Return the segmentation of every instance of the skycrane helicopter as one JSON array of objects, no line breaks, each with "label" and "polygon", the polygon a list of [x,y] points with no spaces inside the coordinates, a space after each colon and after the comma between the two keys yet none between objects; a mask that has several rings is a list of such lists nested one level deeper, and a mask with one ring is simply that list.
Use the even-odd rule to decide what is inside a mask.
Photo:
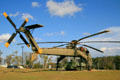
[{"label": "skycrane helicopter", "polygon": [[[31,33],[30,30],[43,27],[43,25],[37,24],[36,24],[25,26],[28,21],[28,18],[26,18],[22,25],[17,29],[16,25],[13,22],[7,14],[5,11],[3,14],[7,20],[11,23],[15,30],[15,31],[5,44],[6,47],[8,47],[18,33],[19,35],[19,36],[22,40],[25,43],[20,43],[17,45],[26,44],[27,47],[30,47],[31,46],[33,53],[37,54],[50,55],[55,55],[60,56],[57,60],[57,65],[56,70],[58,70],[59,66],[58,66],[60,61],[64,59],[64,58],[68,56],[75,57],[79,57],[84,59],[87,63],[86,62],[88,70],[91,70],[92,64],[92,58],[87,48],[79,47],[77,47],[77,45],[81,45],[92,49],[97,51],[101,53],[102,53],[104,52],[96,48],[89,46],[85,44],[81,44],[84,43],[120,43],[120,41],[91,41],[81,42],[81,41],[90,37],[91,37],[102,34],[109,32],[111,31],[107,30],[106,30],[93,34],[87,36],[79,39],[77,40],[73,40],[69,42],[36,42]],[[37,45],[39,44],[43,44],[44,43],[59,43],[62,45],[55,46],[51,48],[41,48]],[[27,39],[27,40],[23,37],[22,33],[24,33]],[[66,48],[61,48],[59,47],[65,46],[66,44]]]}]

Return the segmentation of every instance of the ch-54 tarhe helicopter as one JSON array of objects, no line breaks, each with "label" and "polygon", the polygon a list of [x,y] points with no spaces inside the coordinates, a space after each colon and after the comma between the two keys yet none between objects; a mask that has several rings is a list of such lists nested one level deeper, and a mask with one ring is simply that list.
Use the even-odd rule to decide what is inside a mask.
[{"label": "ch-54 tarhe helicopter", "polygon": [[[90,46],[83,44],[81,43],[120,43],[120,41],[90,41],[82,42],[80,41],[88,38],[91,37],[105,33],[109,32],[109,30],[105,30],[91,35],[81,38],[77,40],[73,40],[70,42],[36,42],[32,35],[30,31],[32,29],[43,27],[43,25],[38,24],[28,25],[30,26],[25,26],[25,25],[28,21],[28,19],[26,18],[22,25],[21,25],[19,29],[16,28],[16,26],[7,14],[7,13],[4,12],[3,14],[7,19],[13,26],[16,32],[12,34],[12,35],[9,39],[5,44],[6,47],[8,47],[18,33],[21,39],[22,39],[24,43],[19,43],[18,45],[22,44],[26,44],[28,48],[29,47],[31,46],[33,53],[37,54],[50,55],[55,55],[60,56],[57,60],[57,65],[56,69],[58,70],[59,65],[58,67],[60,61],[64,59],[64,58],[68,56],[73,57],[80,57],[82,61],[83,58],[86,62],[86,63],[88,70],[91,70],[92,64],[92,58],[87,48],[79,47],[78,49],[77,45],[81,45],[92,49],[102,53],[104,52],[100,50]],[[55,46],[52,48],[41,48],[37,45],[40,43],[61,43],[61,45]],[[27,39],[27,40],[25,39],[21,33],[21,32],[24,33]],[[64,46],[66,45],[66,48],[60,48],[58,47]]]}]

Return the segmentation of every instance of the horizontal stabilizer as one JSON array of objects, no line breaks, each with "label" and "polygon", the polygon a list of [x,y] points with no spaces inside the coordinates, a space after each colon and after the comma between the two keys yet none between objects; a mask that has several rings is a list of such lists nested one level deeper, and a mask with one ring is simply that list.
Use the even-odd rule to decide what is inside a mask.
[{"label": "horizontal stabilizer", "polygon": [[33,24],[35,25],[31,25],[24,27],[27,29],[33,29],[43,27],[43,25],[37,24]]}]

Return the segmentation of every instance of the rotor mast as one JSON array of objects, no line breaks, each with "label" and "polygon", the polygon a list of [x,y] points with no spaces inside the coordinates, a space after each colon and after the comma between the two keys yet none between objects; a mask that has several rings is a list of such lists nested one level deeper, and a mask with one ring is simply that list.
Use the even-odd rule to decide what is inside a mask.
[{"label": "rotor mast", "polygon": [[37,43],[33,37],[30,31],[29,30],[29,29],[24,28],[22,29],[23,31],[22,32],[24,33],[28,40],[31,46],[33,51],[38,54],[41,54],[42,53],[42,49],[40,49]]}]

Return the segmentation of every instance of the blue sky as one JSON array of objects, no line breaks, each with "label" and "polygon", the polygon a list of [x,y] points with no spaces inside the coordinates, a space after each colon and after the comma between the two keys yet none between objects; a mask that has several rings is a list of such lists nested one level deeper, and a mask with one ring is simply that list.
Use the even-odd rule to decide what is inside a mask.
[{"label": "blue sky", "polygon": [[[4,47],[4,43],[15,30],[14,29],[11,25],[5,18],[2,14],[3,12],[7,12],[7,13],[15,23],[16,24],[18,28],[22,23],[26,17],[29,18],[29,22],[25,25],[37,24],[41,24],[45,27],[34,30],[33,35],[35,37],[36,41],[69,41],[73,40],[78,39],[87,35],[90,34],[98,32],[102,30],[109,29],[111,30],[111,33],[107,33],[107,34],[94,37],[86,40],[120,40],[120,0],[1,0],[0,3],[0,47],[4,54],[4,56],[9,54],[16,50],[18,50],[20,55],[21,51],[21,46],[18,46],[14,44],[22,42],[18,36],[16,37],[14,42],[7,48]],[[120,44],[87,44],[98,48],[104,50],[106,54],[105,55],[119,55],[120,53]],[[92,56],[99,56],[104,55],[97,52],[90,49]],[[39,44],[40,47],[52,47],[53,45],[51,44],[47,45]],[[28,49],[25,45],[24,51],[30,51],[31,53],[31,49]]]}]

